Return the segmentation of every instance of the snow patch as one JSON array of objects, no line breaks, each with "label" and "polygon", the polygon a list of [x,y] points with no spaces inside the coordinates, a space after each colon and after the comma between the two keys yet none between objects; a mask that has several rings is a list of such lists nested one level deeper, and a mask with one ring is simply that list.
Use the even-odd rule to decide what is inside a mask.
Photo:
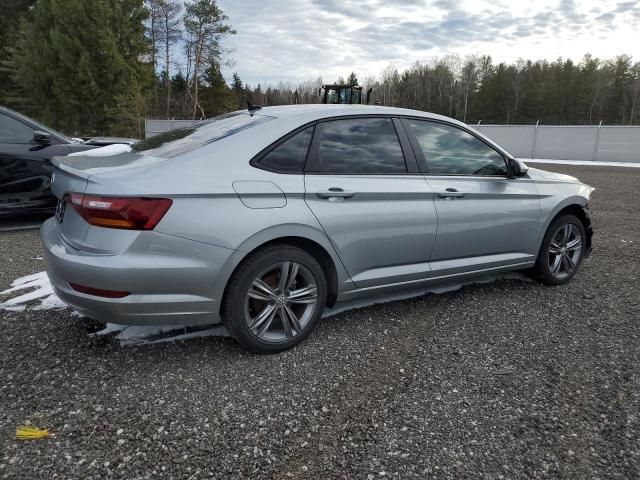
[{"label": "snow patch", "polygon": [[22,311],[32,302],[39,300],[39,303],[29,307],[33,310],[64,309],[67,306],[55,295],[45,271],[16,279],[11,285],[9,289],[0,292],[0,297],[4,296],[17,292],[27,291],[0,303],[0,309],[15,311]]},{"label": "snow patch", "polygon": [[114,144],[89,150],[82,151],[70,153],[68,156],[79,156],[96,157],[116,155],[121,153],[125,153],[131,151],[131,146],[127,144]]}]

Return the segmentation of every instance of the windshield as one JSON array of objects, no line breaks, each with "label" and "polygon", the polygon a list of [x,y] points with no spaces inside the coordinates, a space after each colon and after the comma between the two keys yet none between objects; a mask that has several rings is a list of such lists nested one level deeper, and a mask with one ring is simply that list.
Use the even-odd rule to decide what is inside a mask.
[{"label": "windshield", "polygon": [[132,144],[132,150],[141,154],[167,158],[172,158],[219,140],[273,119],[273,117],[251,115],[247,112],[239,111],[218,116],[207,120],[199,121],[187,126],[159,134]]}]

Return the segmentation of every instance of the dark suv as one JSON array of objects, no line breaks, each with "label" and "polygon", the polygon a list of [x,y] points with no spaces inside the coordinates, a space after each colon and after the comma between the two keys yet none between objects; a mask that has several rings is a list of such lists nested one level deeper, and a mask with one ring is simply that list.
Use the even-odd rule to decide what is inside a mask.
[{"label": "dark suv", "polygon": [[136,139],[98,137],[87,140],[71,139],[12,110],[0,106],[0,216],[54,212],[57,201],[50,191],[51,158],[55,156],[63,156],[73,152],[92,149],[107,145],[121,143],[134,143]]}]

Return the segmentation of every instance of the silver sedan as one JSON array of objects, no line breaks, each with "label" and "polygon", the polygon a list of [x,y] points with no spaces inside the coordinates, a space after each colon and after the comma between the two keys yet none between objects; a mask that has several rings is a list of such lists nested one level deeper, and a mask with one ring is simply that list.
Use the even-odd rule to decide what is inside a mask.
[{"label": "silver sedan", "polygon": [[574,276],[591,249],[591,227],[587,204],[593,189],[574,178],[530,168],[478,132],[450,118],[412,110],[360,105],[303,105],[237,111],[134,143],[131,151],[109,156],[60,157],[54,160],[53,192],[59,200],[56,216],[45,222],[41,234],[49,276],[57,296],[90,318],[122,324],[207,324],[223,322],[241,345],[258,352],[276,352],[292,347],[309,335],[326,307],[334,307],[364,297],[460,281],[491,272],[523,270],[550,286],[566,283]]}]

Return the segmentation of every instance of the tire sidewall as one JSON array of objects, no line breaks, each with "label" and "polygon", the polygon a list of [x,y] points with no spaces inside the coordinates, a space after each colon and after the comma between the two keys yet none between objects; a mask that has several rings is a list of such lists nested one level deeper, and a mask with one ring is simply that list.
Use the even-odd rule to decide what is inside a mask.
[{"label": "tire sidewall", "polygon": [[[224,313],[224,323],[239,343],[246,348],[258,353],[277,353],[288,349],[302,342],[313,330],[321,315],[326,302],[327,292],[327,284],[323,269],[314,257],[303,250],[292,246],[282,245],[269,247],[261,251],[256,252],[246,259],[234,275],[231,281],[231,286],[226,298]],[[245,321],[244,310],[246,294],[253,282],[261,272],[273,265],[284,261],[293,261],[305,266],[311,273],[316,283],[318,291],[318,303],[315,311],[303,331],[299,334],[285,342],[277,343],[263,341],[253,335]]]}]

